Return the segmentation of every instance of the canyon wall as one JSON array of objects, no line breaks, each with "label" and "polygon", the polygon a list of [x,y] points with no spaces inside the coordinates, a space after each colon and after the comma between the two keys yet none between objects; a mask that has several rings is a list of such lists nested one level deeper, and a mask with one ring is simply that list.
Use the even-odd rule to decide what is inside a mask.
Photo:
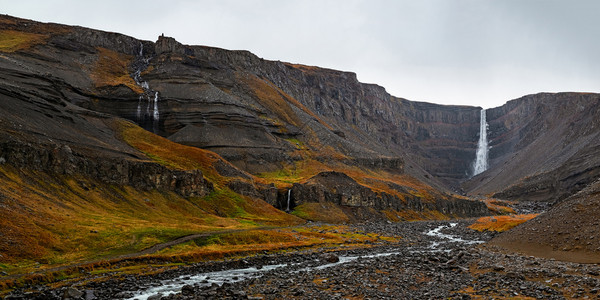
[{"label": "canyon wall", "polygon": [[[582,188],[598,176],[598,133],[599,107],[597,94],[568,93],[531,95],[511,101],[500,107],[487,110],[490,147],[490,169],[470,180],[479,131],[479,107],[449,106],[407,100],[389,95],[383,87],[359,82],[353,73],[262,59],[247,51],[233,51],[210,47],[182,45],[172,38],[160,36],[156,42],[142,41],[122,35],[84,28],[34,22],[5,16],[0,29],[7,34],[21,32],[29,39],[27,43],[3,54],[0,58],[3,93],[36,106],[32,110],[60,122],[75,122],[89,114],[120,117],[132,120],[144,128],[178,143],[214,151],[242,170],[258,175],[301,166],[306,161],[395,174],[407,174],[439,190],[446,191],[463,189],[472,194],[524,200],[554,200],[562,198]],[[60,132],[60,123],[53,122],[46,128],[38,124],[29,130]],[[92,143],[99,149],[114,147],[87,138],[80,143]],[[67,134],[75,141],[87,127],[76,128]],[[127,147],[109,138],[121,151]]]}]

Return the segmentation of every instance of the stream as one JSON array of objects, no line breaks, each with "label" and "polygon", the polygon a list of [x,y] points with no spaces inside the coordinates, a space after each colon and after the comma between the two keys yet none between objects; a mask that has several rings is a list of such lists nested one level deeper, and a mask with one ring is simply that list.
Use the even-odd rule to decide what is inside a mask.
[{"label": "stream", "polygon": [[[261,266],[226,270],[203,273],[192,275],[183,275],[173,279],[165,280],[155,283],[151,287],[133,292],[133,296],[128,299],[133,300],[145,300],[152,296],[157,295],[167,296],[173,294],[180,293],[184,286],[204,287],[215,286],[220,286],[226,283],[234,283],[254,278],[258,278],[269,272],[285,268],[289,273],[312,272],[329,268],[336,266],[346,264],[361,259],[366,260],[395,255],[400,255],[399,251],[388,251],[386,252],[376,253],[361,255],[338,255],[339,261],[331,263],[328,263],[322,259],[310,259],[300,262],[277,264],[268,264]],[[483,243],[485,241],[467,239],[445,232],[452,229],[457,226],[457,223],[446,223],[420,233],[429,243],[428,245],[418,245],[412,246],[411,252],[450,252],[450,244],[471,245]]]}]

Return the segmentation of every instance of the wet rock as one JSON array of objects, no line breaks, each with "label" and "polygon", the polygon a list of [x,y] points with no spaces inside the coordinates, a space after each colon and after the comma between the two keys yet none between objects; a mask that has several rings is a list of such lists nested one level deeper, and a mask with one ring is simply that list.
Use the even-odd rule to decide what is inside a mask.
[{"label": "wet rock", "polygon": [[156,294],[151,296],[146,299],[148,300],[159,300],[161,299],[163,295],[159,293],[160,294]]}]

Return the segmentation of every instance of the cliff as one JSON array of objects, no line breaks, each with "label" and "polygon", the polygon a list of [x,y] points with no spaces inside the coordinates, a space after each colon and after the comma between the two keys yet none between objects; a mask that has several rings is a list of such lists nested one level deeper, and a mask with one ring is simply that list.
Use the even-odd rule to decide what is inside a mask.
[{"label": "cliff", "polygon": [[[465,177],[478,127],[477,108],[438,105],[410,101],[390,96],[379,86],[360,83],[352,73],[264,60],[246,51],[232,51],[210,47],[182,45],[172,38],[160,36],[155,43],[117,34],[84,28],[42,23],[5,16],[1,19],[0,85],[3,135],[0,156],[7,165],[62,176],[80,176],[107,184],[176,193],[181,196],[209,198],[216,193],[232,193],[278,206],[282,195],[293,186],[303,186],[319,173],[333,171],[345,174],[380,199],[389,197],[385,205],[366,206],[381,210],[391,207],[410,210],[437,209],[432,206],[405,206],[406,199],[429,202],[425,195],[435,195],[439,201],[452,201],[453,196],[447,189]],[[121,118],[130,120],[148,131],[170,140],[160,139],[125,122]],[[476,216],[484,213],[479,202],[471,201]],[[461,212],[448,209],[444,214],[467,216]],[[310,201],[307,194],[304,199],[297,197],[298,203]],[[444,164],[445,157],[457,158]],[[356,206],[332,201],[341,206]]]},{"label": "cliff", "polygon": [[582,189],[597,179],[600,174],[600,146],[599,142],[600,116],[600,95],[581,93],[560,93],[556,94],[542,93],[527,96],[511,101],[500,107],[488,110],[487,115],[489,127],[490,153],[490,170],[465,183],[466,189],[472,193],[490,195],[506,199],[552,201],[561,200]]}]

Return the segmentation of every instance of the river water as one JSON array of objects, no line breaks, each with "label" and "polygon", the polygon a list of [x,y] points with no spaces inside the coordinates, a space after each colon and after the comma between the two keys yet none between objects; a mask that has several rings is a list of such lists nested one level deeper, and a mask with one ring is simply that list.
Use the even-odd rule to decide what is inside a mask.
[{"label": "river water", "polygon": [[[226,283],[232,283],[259,277],[266,273],[283,268],[289,269],[289,272],[311,272],[345,264],[360,259],[371,259],[400,254],[396,251],[390,251],[388,252],[376,253],[365,255],[340,255],[338,262],[321,264],[318,260],[306,261],[300,263],[280,264],[264,265],[261,267],[255,267],[235,269],[203,273],[192,275],[184,275],[177,278],[163,281],[152,287],[134,292],[134,296],[128,299],[145,300],[154,295],[161,294],[165,296],[172,294],[181,292],[182,288],[186,285],[204,286],[219,285]],[[420,252],[430,252],[451,251],[446,245],[453,243],[468,245],[483,243],[483,241],[465,239],[455,235],[443,232],[455,227],[458,223],[446,223],[421,233],[431,243],[426,247],[421,247],[415,246],[413,251]]]}]

